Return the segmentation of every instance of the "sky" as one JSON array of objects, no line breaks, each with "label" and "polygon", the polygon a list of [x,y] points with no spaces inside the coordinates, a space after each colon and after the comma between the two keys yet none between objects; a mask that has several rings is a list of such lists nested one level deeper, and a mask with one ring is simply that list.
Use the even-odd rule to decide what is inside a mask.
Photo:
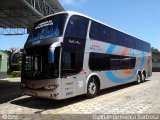
[{"label": "sky", "polygon": [[[59,0],[63,7],[67,10],[79,12],[98,20],[120,30],[138,38],[150,43],[152,47],[158,48],[160,51],[160,0]],[[0,35],[0,50],[8,50],[13,47],[18,47],[23,48],[23,47],[28,36],[26,33],[25,35],[13,36],[6,36]]]}]

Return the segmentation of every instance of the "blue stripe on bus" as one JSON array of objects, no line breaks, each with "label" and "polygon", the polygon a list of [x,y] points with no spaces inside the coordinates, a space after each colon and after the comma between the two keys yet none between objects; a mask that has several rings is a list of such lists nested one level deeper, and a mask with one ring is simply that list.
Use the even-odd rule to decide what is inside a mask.
[{"label": "blue stripe on bus", "polygon": [[106,53],[108,54],[112,54],[114,49],[116,48],[116,45],[111,44],[107,50]]},{"label": "blue stripe on bus", "polygon": [[115,74],[111,71],[107,71],[106,73],[105,71],[105,75],[113,82],[118,83],[124,83],[128,81],[136,76],[137,72],[134,72],[131,76],[124,78],[120,78],[114,75]]},{"label": "blue stripe on bus", "polygon": [[[120,78],[115,75],[112,71],[106,71],[105,74],[107,78],[110,78],[108,79],[115,83],[124,83],[135,77],[137,75],[137,71],[136,71],[131,75],[128,77],[124,78]],[[117,45],[109,45],[111,46],[107,49],[106,53],[108,54],[112,54],[112,53],[114,50],[116,46]],[[142,52],[142,58],[141,63],[138,68],[143,68],[143,67],[145,63],[145,54],[146,53]]]},{"label": "blue stripe on bus", "polygon": [[141,69],[144,67],[145,61],[145,54],[146,53],[142,52],[142,58],[141,63],[138,68]]}]

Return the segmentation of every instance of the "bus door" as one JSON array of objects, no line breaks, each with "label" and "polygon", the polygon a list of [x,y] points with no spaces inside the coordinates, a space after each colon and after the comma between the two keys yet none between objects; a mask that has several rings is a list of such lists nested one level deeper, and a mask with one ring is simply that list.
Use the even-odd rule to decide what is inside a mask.
[{"label": "bus door", "polygon": [[[83,89],[80,84],[83,82],[79,79],[83,79],[81,75],[81,78],[79,76],[81,71],[83,67],[83,63],[85,46],[87,33],[88,27],[89,19],[86,18],[81,16],[76,15],[72,15],[74,16],[71,16],[67,24],[66,30],[65,32],[63,45],[64,45],[62,49],[62,60],[61,58],[62,64],[62,70],[61,68],[62,77],[67,76],[68,76],[68,80],[66,81],[69,81],[68,84],[65,82],[65,79],[63,79],[64,85],[66,83],[67,86],[63,88],[65,92],[67,88],[66,96],[69,97],[82,93]],[[71,88],[71,84],[73,84],[72,86]],[[78,86],[80,85],[80,89]]]},{"label": "bus door", "polygon": [[74,96],[78,94],[84,93],[84,86],[83,88],[84,81],[81,81],[86,79],[83,79],[83,77],[85,75],[80,74],[81,70],[82,70],[83,64],[84,52],[71,48],[62,48],[61,69],[62,84],[63,96],[64,97],[70,97]]},{"label": "bus door", "polygon": [[72,49],[64,48],[62,48],[61,66],[61,74],[62,80],[61,78],[62,82],[62,89],[63,97],[66,98],[71,97],[76,95],[76,77],[77,75],[75,73],[75,54],[76,53],[72,52]]},{"label": "bus door", "polygon": [[76,96],[76,75],[73,75],[69,76],[68,77],[66,76],[62,77],[61,80],[62,90],[62,94],[63,98],[67,98],[71,97]]}]

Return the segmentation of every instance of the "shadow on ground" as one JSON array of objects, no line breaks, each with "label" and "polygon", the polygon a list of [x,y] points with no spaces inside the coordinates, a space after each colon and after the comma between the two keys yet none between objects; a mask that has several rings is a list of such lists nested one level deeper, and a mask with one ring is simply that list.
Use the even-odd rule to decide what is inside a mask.
[{"label": "shadow on ground", "polygon": [[[57,101],[55,100],[45,99],[34,97],[30,97],[28,96],[20,98],[16,100],[11,101],[11,104],[15,104],[20,106],[27,107],[35,109],[39,109],[41,111],[39,111],[34,114],[39,113],[40,113],[46,110],[51,109],[55,109],[70,105],[76,103],[81,102],[86,100],[86,99],[85,95],[80,95],[82,96],[79,96],[63,100]],[[101,96],[108,93],[114,92],[119,90],[124,89],[131,86],[138,85],[134,83],[130,83],[128,84],[122,85],[106,89],[102,90],[98,95],[99,96]],[[148,81],[147,79],[146,82]]]},{"label": "shadow on ground", "polygon": [[11,82],[7,80],[0,80],[0,104],[1,104],[8,101],[12,100],[21,96],[22,94],[20,87],[20,82],[19,81],[15,82]]}]

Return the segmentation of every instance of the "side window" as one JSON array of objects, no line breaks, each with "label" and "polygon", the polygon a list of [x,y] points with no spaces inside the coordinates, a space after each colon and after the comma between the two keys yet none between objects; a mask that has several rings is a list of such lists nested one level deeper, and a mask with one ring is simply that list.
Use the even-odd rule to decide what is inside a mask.
[{"label": "side window", "polygon": [[98,40],[100,40],[100,36],[99,34],[100,30],[99,32],[100,27],[99,27],[98,23],[92,21],[91,27],[90,30],[90,38]]},{"label": "side window", "polygon": [[63,62],[62,60],[63,69],[64,71],[68,71],[75,70],[75,53],[67,52],[63,52],[63,60],[62,58]]},{"label": "side window", "polygon": [[93,70],[103,70],[101,71],[110,70],[115,70],[128,69],[132,69],[136,66],[135,65],[136,58],[130,57],[125,56],[113,55],[98,53],[90,53],[89,64],[90,69]]},{"label": "side window", "polygon": [[34,67],[35,71],[40,71],[41,69],[41,57],[39,56],[35,56],[35,61],[34,59],[35,64],[34,62]]},{"label": "side window", "polygon": [[117,43],[118,41],[118,45],[128,47],[128,43],[129,45],[126,35],[120,32],[117,32],[118,37],[117,41],[118,39]]},{"label": "side window", "polygon": [[118,43],[117,40],[117,31],[113,29],[111,29],[110,32],[109,42],[113,44],[117,44]]},{"label": "side window", "polygon": [[90,53],[89,64],[89,66],[91,70],[109,70],[110,68],[110,63],[109,65],[110,61],[110,56],[106,54],[96,53]]},{"label": "side window", "polygon": [[25,66],[25,70],[28,71],[32,70],[33,66],[33,57],[31,56],[26,56],[25,60],[26,58],[25,62],[26,60]]},{"label": "side window", "polygon": [[127,39],[128,43],[128,47],[135,49],[136,44],[135,39],[131,38],[133,37],[128,36]]},{"label": "side window", "polygon": [[111,67],[110,70],[120,70],[122,65],[121,60],[121,58],[117,56],[113,55],[111,55],[110,64]]},{"label": "side window", "polygon": [[70,36],[73,37],[82,37],[82,38],[86,37],[87,33],[88,24],[89,20],[83,17],[78,16],[74,15],[76,16],[72,16],[69,21],[67,27],[66,31],[65,36],[69,36],[70,38]]},{"label": "side window", "polygon": [[112,28],[99,23],[94,21],[92,21],[90,29],[89,37],[92,39],[104,42],[108,42],[109,43],[118,45],[126,47],[129,47],[135,49],[150,52],[148,51],[152,51],[149,49],[151,49],[149,44],[145,43],[145,42],[140,40],[136,38],[126,34],[127,33],[124,33]]},{"label": "side window", "polygon": [[65,76],[71,75],[79,73],[82,69],[83,65],[83,58],[84,54],[83,56],[84,53],[81,51],[71,50],[63,48],[62,55],[62,66],[60,67],[62,67],[61,71],[62,69],[61,73],[62,77]]},{"label": "side window", "polygon": [[107,41],[108,35],[108,31],[107,27],[99,23],[92,21],[91,27],[90,30],[90,38],[101,41],[103,41],[103,42]]},{"label": "side window", "polygon": [[135,67],[135,63],[136,59],[131,57],[121,56],[115,55],[111,55],[111,61],[110,59],[111,68],[109,69],[114,70],[130,69],[133,69]]},{"label": "side window", "polygon": [[151,52],[151,47],[149,43],[143,43],[146,44],[146,49],[144,49],[148,52]]}]

